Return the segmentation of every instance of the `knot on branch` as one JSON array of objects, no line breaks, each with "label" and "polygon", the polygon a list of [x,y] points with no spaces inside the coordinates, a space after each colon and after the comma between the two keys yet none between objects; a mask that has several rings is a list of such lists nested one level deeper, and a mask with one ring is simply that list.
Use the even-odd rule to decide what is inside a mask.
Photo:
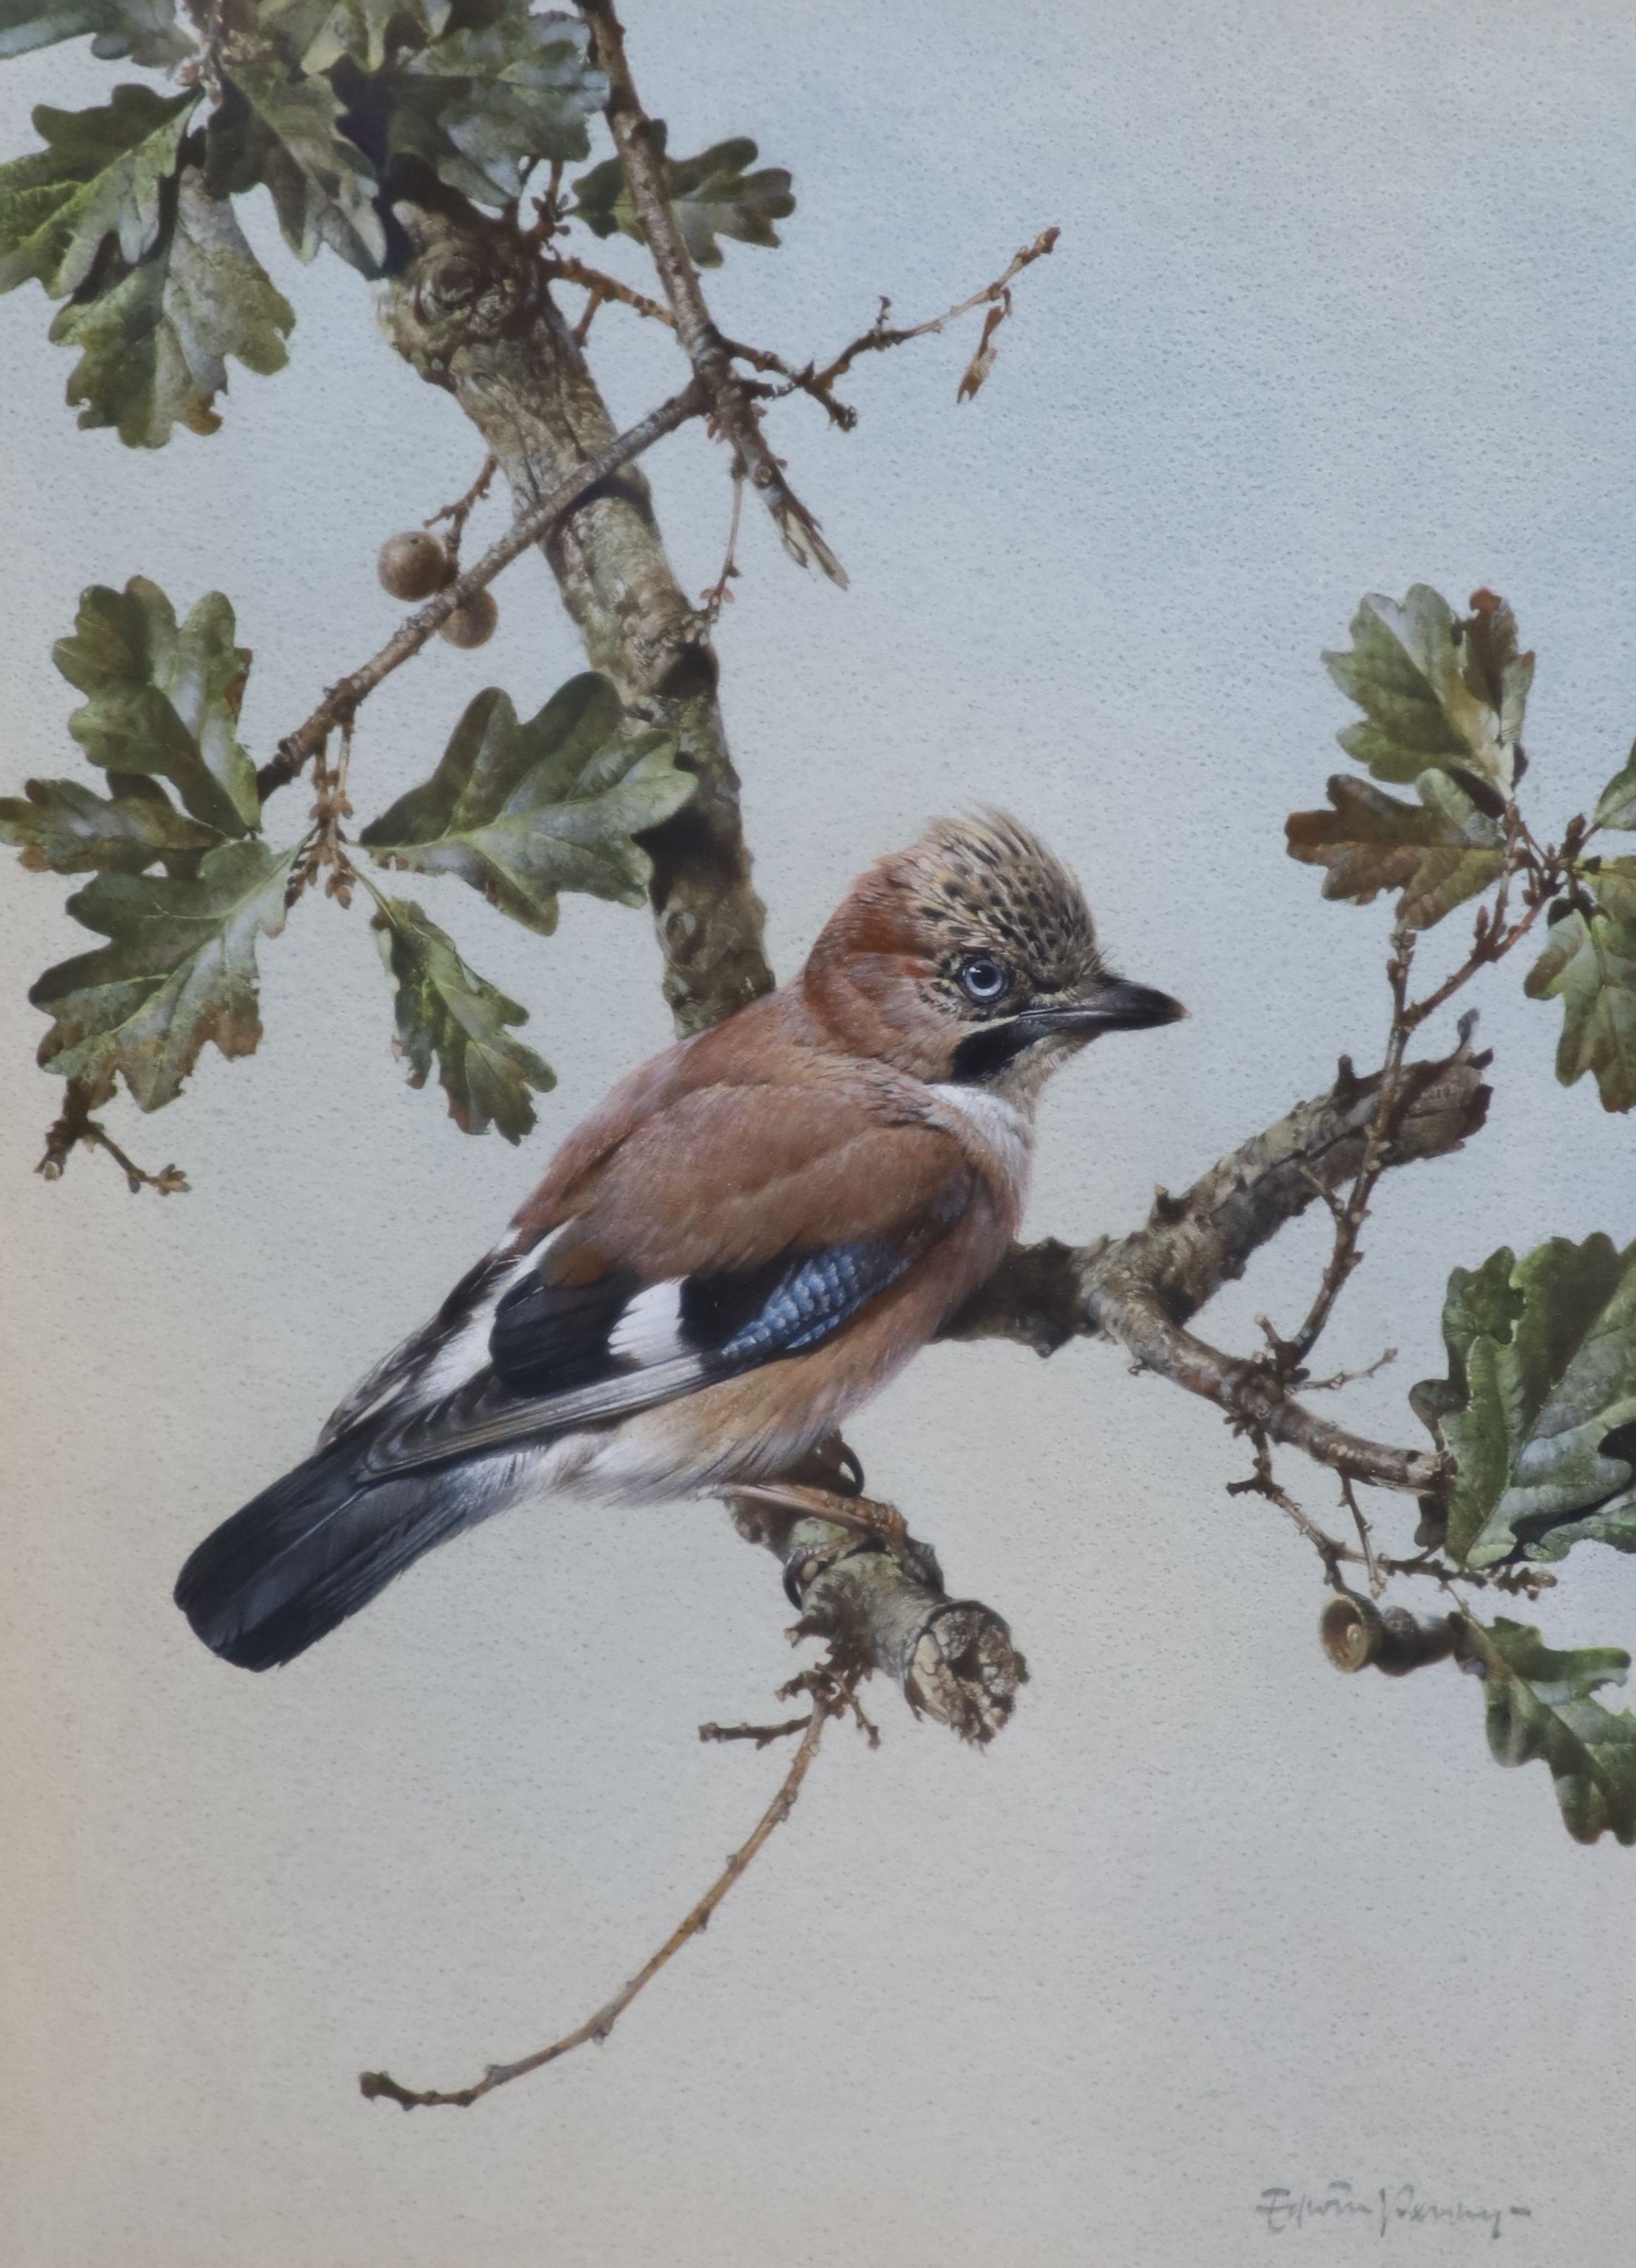
[{"label": "knot on branch", "polygon": [[546,289],[538,257],[512,232],[470,213],[459,220],[402,202],[393,210],[414,247],[414,255],[398,287],[383,305],[381,320],[394,345],[424,378],[444,373],[461,349],[500,339],[526,327],[537,313]]}]

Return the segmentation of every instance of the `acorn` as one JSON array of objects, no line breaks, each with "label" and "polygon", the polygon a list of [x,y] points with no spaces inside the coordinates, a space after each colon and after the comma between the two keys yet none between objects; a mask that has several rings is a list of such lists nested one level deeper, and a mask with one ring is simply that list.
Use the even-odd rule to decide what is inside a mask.
[{"label": "acorn", "polygon": [[1455,1649],[1459,1617],[1451,1616],[1425,1624],[1408,1609],[1394,1604],[1382,1608],[1352,1592],[1332,1594],[1320,1614],[1320,1642],[1335,1668],[1353,1674],[1372,1664],[1388,1675],[1402,1676],[1416,1668],[1447,1658]]},{"label": "acorn", "polygon": [[487,586],[478,589],[468,601],[455,608],[439,626],[438,635],[453,644],[462,649],[476,648],[487,643],[493,634],[498,621],[498,605]]},{"label": "acorn", "polygon": [[424,528],[394,534],[381,546],[377,570],[380,582],[390,596],[408,601],[424,600],[444,586],[455,572],[455,563],[440,538]]}]

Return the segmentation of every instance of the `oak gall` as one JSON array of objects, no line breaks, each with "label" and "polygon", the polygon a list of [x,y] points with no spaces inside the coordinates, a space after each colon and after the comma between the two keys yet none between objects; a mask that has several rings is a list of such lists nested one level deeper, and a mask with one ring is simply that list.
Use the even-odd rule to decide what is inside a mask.
[{"label": "oak gall", "polygon": [[497,626],[498,607],[490,591],[485,586],[476,591],[466,603],[455,608],[439,626],[438,635],[455,646],[468,650],[486,644]]},{"label": "oak gall", "polygon": [[389,594],[401,600],[416,601],[430,597],[447,583],[454,572],[454,563],[441,540],[429,531],[423,529],[395,534],[382,545],[378,562],[379,581]]}]

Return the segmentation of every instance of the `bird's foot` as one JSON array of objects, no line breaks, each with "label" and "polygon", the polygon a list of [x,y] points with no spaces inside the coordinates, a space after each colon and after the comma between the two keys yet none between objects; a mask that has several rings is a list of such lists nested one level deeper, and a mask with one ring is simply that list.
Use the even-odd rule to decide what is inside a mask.
[{"label": "bird's foot", "polygon": [[[912,1535],[901,1513],[890,1503],[864,1497],[843,1495],[822,1487],[783,1480],[739,1488],[737,1493],[838,1528],[881,1551],[918,1581],[940,1590],[941,1578],[933,1552]],[[857,1543],[844,1543],[818,1555],[831,1563],[858,1548]]]}]

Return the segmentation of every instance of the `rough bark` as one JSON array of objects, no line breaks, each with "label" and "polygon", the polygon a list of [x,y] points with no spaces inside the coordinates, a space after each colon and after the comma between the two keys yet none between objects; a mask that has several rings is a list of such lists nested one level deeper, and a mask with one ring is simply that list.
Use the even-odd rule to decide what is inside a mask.
[{"label": "rough bark", "polygon": [[[946,1336],[962,1338],[1007,1336],[1048,1355],[1075,1336],[1100,1336],[1118,1343],[1140,1366],[1218,1403],[1246,1425],[1298,1448],[1356,1479],[1419,1493],[1434,1487],[1441,1469],[1435,1456],[1364,1440],[1323,1420],[1290,1396],[1264,1362],[1229,1357],[1183,1328],[1226,1281],[1241,1276],[1251,1256],[1311,1204],[1345,1187],[1359,1173],[1376,1108],[1381,1075],[1360,1081],[1345,1062],[1335,1085],[1221,1159],[1178,1197],[1161,1190],[1146,1226],[1129,1235],[1076,1248],[1054,1240],[1014,1249],[998,1272],[951,1322]],[[1480,1076],[1490,1058],[1472,1053],[1468,1026],[1451,1057],[1405,1066],[1383,1155],[1389,1167],[1456,1151],[1484,1123],[1491,1092]]]},{"label": "rough bark", "polygon": [[934,1552],[908,1539],[896,1554],[823,1520],[787,1513],[745,1497],[733,1499],[733,1521],[742,1535],[772,1551],[783,1562],[786,1594],[800,1611],[795,1635],[825,1639],[833,1661],[842,1672],[882,1673],[897,1684],[915,1713],[929,1715],[970,1742],[984,1745],[1007,1722],[1028,1672],[1004,1618],[979,1602],[949,1597]]},{"label": "rough bark", "polygon": [[[542,547],[593,666],[610,677],[633,716],[676,734],[680,762],[701,784],[689,806],[644,840],[653,861],[652,909],[665,967],[664,992],[682,1035],[705,1027],[772,986],[763,944],[764,910],[754,890],[738,813],[738,784],[717,696],[717,666],[704,618],[681,591],[664,550],[645,478],[632,466],[592,491]],[[498,460],[519,515],[530,510],[615,438],[615,425],[534,254],[512,231],[465,207],[434,208],[400,202],[394,211],[413,249],[402,269],[381,287],[380,317],[389,340],[424,379],[449,391]]]}]

